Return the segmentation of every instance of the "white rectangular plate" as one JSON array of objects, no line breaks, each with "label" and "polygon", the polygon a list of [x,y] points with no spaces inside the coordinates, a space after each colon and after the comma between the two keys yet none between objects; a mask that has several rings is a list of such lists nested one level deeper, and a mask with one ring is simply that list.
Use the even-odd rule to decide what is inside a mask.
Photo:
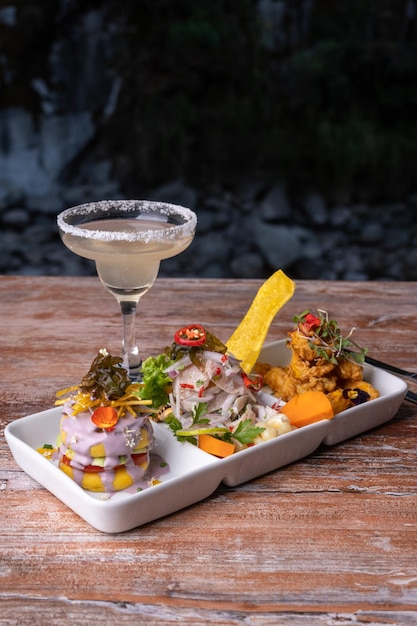
[{"label": "white rectangular plate", "polygon": [[[21,418],[9,424],[5,430],[6,439],[16,462],[26,473],[36,480],[97,530],[109,533],[123,532],[142,525],[198,502],[212,494],[221,482],[232,487],[284,466],[307,456],[316,450],[320,444],[333,445],[389,421],[397,412],[407,390],[406,384],[400,379],[380,369],[365,365],[364,371],[365,379],[380,391],[380,397],[368,403],[349,409],[329,420],[325,420],[302,428],[237,453],[225,459],[218,459],[206,453],[189,443],[179,443],[165,426],[154,423],[155,443],[154,451],[168,463],[169,470],[161,479],[161,483],[137,493],[120,492],[107,499],[102,495],[84,491],[55,465],[36,451],[46,443],[54,443],[58,434],[61,409],[55,408]],[[275,365],[286,365],[290,356],[284,340],[265,345],[258,360]]]}]

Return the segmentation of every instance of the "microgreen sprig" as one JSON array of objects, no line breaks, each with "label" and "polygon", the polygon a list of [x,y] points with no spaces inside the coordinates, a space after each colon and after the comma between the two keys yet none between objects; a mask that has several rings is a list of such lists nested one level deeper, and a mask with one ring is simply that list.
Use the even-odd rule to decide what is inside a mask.
[{"label": "microgreen sprig", "polygon": [[353,327],[347,335],[343,336],[342,332],[335,320],[329,318],[327,311],[317,309],[317,315],[313,314],[309,309],[298,315],[294,316],[293,320],[299,333],[307,339],[309,347],[315,351],[319,357],[323,358],[337,365],[339,358],[344,358],[349,361],[359,364],[364,364],[367,348],[362,348],[351,338],[355,328]]}]

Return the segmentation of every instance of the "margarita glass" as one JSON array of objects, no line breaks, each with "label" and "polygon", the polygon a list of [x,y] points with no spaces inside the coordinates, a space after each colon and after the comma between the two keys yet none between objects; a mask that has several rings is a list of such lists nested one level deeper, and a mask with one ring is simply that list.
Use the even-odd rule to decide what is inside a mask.
[{"label": "margarita glass", "polygon": [[119,301],[123,322],[123,334],[122,349],[124,366],[128,369],[132,380],[136,380],[139,376],[141,362],[140,354],[135,337],[135,322],[137,305],[140,299],[150,288],[157,277],[161,260],[175,256],[185,250],[191,243],[194,237],[197,219],[194,212],[181,206],[155,201],[123,200],[110,200],[85,204],[67,209],[58,215],[57,222],[62,241],[71,251],[81,256],[95,261],[98,275],[103,285]]}]

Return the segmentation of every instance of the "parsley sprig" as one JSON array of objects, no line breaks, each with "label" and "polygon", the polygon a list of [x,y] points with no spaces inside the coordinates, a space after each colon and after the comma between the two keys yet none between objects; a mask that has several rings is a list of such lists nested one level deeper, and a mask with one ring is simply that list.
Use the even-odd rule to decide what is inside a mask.
[{"label": "parsley sprig", "polygon": [[[197,439],[195,435],[192,431],[193,427],[200,426],[206,427],[209,423],[209,419],[203,416],[207,413],[208,405],[206,402],[200,402],[194,406],[191,413],[192,419],[192,428],[185,431],[180,420],[171,413],[163,419],[165,422],[173,432],[178,440],[179,441],[187,441],[197,446]],[[196,429],[194,433],[201,432],[201,429]]]},{"label": "parsley sprig", "polygon": [[257,436],[261,434],[265,430],[264,427],[254,426],[250,419],[245,419],[240,421],[235,431],[233,432],[228,431],[220,438],[226,440],[224,441],[232,442],[236,440],[244,445],[251,444]]},{"label": "parsley sprig", "polygon": [[208,404],[205,402],[200,402],[194,406],[191,413],[192,415],[192,425],[205,424],[209,424],[209,419],[203,417],[207,412],[208,408]]},{"label": "parsley sprig", "polygon": [[179,442],[187,441],[193,445],[197,445],[197,440],[195,436],[191,435],[182,435],[180,431],[183,431],[183,426],[180,420],[171,413],[164,418],[164,422],[168,425],[170,429],[176,437]]}]

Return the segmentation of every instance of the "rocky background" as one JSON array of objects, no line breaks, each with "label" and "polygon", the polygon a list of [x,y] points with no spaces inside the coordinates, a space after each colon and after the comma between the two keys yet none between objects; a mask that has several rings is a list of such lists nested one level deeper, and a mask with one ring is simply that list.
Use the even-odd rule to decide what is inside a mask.
[{"label": "rocky background", "polygon": [[0,274],[95,275],[94,265],[66,251],[56,231],[56,214],[68,206],[106,198],[152,198],[188,205],[198,213],[198,234],[187,252],[162,264],[160,276],[227,277],[266,277],[279,267],[295,278],[371,280],[417,280],[417,183],[417,78],[416,3],[412,0],[391,0],[330,3],[324,0],[200,0],[124,0],[46,0],[41,3],[2,0],[0,8]]}]

